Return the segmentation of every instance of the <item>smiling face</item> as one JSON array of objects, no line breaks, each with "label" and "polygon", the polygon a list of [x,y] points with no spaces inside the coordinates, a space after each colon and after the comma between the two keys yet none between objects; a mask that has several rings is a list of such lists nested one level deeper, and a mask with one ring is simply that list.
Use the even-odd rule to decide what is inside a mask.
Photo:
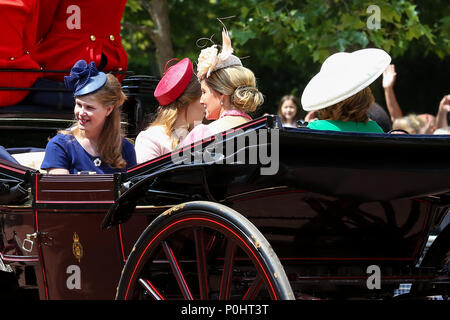
[{"label": "smiling face", "polygon": [[295,118],[297,113],[297,108],[293,101],[291,100],[286,100],[282,105],[280,110],[282,115],[283,115],[286,120],[286,121],[290,122],[294,121]]},{"label": "smiling face", "polygon": [[200,99],[200,104],[204,107],[205,111],[205,116],[207,120],[217,120],[219,117],[222,109],[221,104],[221,99],[220,101],[221,94],[215,91],[208,86],[204,80],[202,80],[201,85],[202,95]]},{"label": "smiling face", "polygon": [[75,102],[74,114],[77,121],[78,127],[81,130],[85,132],[85,135],[95,136],[99,135],[103,128],[105,121],[107,117],[113,110],[113,106],[104,106],[92,95],[85,95],[87,96],[76,97]]}]

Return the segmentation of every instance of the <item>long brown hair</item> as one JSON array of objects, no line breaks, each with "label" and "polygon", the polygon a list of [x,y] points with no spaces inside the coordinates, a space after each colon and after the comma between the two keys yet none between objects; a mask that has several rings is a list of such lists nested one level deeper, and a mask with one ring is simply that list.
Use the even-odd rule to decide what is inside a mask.
[{"label": "long brown hair", "polygon": [[157,113],[155,120],[149,126],[157,126],[159,125],[165,127],[165,133],[169,136],[172,143],[172,148],[174,148],[178,145],[180,141],[180,137],[173,134],[175,130],[175,123],[179,115],[184,112],[185,116],[186,116],[188,106],[197,100],[201,98],[201,88],[200,83],[196,75],[193,74],[189,83],[183,93],[174,101],[168,105],[159,107]]},{"label": "long brown hair", "polygon": [[282,105],[287,101],[292,101],[293,103],[296,107],[296,113],[294,118],[294,122],[295,122],[300,119],[300,115],[299,102],[296,96],[292,95],[286,95],[281,98],[278,108],[278,112],[277,110],[278,115],[282,121],[282,122],[286,122],[286,118],[282,115],[281,110]]},{"label": "long brown hair", "polygon": [[[124,134],[121,124],[121,107],[127,98],[125,94],[123,93],[121,85],[117,78],[111,74],[107,74],[107,80],[104,86],[97,91],[91,94],[93,96],[104,106],[113,106],[113,110],[107,117],[97,142],[97,150],[102,161],[109,165],[110,167],[122,169],[126,167],[126,162],[122,156],[122,141]],[[81,132],[76,124],[71,131],[62,131],[63,134],[72,134],[75,136],[81,136]]]},{"label": "long brown hair", "polygon": [[366,86],[366,88],[362,90],[354,95],[340,102],[326,108],[316,111],[317,119],[326,120],[334,120],[347,121],[362,122],[366,123],[369,119],[367,112],[370,106],[374,102],[374,98],[370,88]]}]

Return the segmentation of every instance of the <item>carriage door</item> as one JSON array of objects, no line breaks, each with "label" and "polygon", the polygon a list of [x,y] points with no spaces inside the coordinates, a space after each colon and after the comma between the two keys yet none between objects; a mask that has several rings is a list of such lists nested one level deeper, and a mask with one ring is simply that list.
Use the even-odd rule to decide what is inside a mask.
[{"label": "carriage door", "polygon": [[113,228],[106,230],[101,230],[101,223],[108,209],[117,197],[116,182],[117,177],[113,175],[42,175],[35,175],[35,195],[36,229],[39,239],[38,243],[42,257],[43,269],[45,270],[43,274],[47,299],[114,299],[116,287],[119,280],[123,262],[117,230]]}]

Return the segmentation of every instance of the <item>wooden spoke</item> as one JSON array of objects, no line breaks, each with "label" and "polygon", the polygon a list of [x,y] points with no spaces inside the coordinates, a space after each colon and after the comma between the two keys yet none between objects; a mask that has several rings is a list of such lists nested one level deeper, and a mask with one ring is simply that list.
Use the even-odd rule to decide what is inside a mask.
[{"label": "wooden spoke", "polygon": [[204,235],[203,228],[194,228],[194,237],[196,253],[196,258],[198,277],[200,292],[200,299],[204,300],[208,300],[208,286],[206,256],[204,241]]},{"label": "wooden spoke", "polygon": [[139,280],[140,285],[145,289],[147,293],[151,295],[155,300],[165,300],[164,298],[154,286],[154,285],[151,284],[149,280],[145,280],[141,278]]},{"label": "wooden spoke", "polygon": [[161,244],[166,255],[170,265],[173,273],[176,279],[181,291],[183,295],[186,300],[193,300],[193,297],[185,279],[185,278],[181,270],[178,262],[172,250],[166,241],[162,241]]},{"label": "wooden spoke", "polygon": [[237,212],[221,204],[201,201],[186,202],[176,210],[171,209],[155,218],[140,236],[128,258],[121,276],[116,296],[117,299],[166,300],[170,299],[179,300],[209,299],[228,300],[238,298],[245,300],[260,299],[292,299],[294,296],[287,277],[277,256],[265,238],[250,221]]},{"label": "wooden spoke", "polygon": [[258,276],[257,276],[250,286],[247,291],[244,295],[242,299],[243,300],[251,300],[255,298],[258,294],[262,286],[263,282],[263,280]]},{"label": "wooden spoke", "polygon": [[214,244],[216,239],[216,235],[214,235],[209,241],[207,248],[207,252],[208,252],[212,249],[213,245]]},{"label": "wooden spoke", "polygon": [[231,292],[231,286],[232,274],[234,259],[236,248],[235,243],[230,239],[228,239],[225,252],[223,272],[222,274],[220,286],[219,300],[229,299]]}]

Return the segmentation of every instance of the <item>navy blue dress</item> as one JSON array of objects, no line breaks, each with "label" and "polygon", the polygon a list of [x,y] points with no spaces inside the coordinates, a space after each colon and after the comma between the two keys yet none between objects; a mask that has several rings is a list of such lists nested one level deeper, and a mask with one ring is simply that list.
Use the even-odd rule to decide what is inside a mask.
[{"label": "navy blue dress", "polygon": [[50,140],[46,147],[44,160],[40,168],[46,170],[50,168],[60,168],[69,170],[69,174],[78,174],[83,172],[95,172],[98,174],[110,174],[118,172],[123,172],[136,165],[136,156],[134,146],[127,140],[123,138],[122,149],[122,156],[128,165],[123,169],[113,168],[100,160],[99,157],[95,157],[89,154],[79,143],[73,135],[59,134]]}]

